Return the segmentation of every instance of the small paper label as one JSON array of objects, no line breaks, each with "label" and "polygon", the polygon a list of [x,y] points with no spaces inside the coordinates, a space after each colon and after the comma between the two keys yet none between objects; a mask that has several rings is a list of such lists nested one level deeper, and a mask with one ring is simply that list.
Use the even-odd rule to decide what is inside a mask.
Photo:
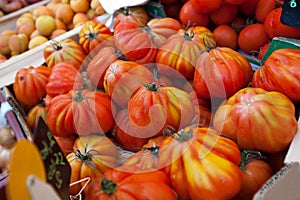
[{"label": "small paper label", "polygon": [[280,20],[282,21],[280,22],[286,25],[291,26],[298,28],[300,28],[300,0],[285,0],[282,7],[282,12]]}]

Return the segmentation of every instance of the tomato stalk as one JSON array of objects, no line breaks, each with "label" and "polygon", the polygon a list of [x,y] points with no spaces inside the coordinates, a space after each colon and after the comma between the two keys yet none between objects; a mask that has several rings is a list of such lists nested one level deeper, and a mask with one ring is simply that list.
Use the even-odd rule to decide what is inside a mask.
[{"label": "tomato stalk", "polygon": [[56,40],[52,40],[51,43],[51,44],[56,51],[57,49],[57,51],[62,49],[62,45],[58,42]]},{"label": "tomato stalk", "polygon": [[117,184],[112,181],[107,179],[103,179],[101,182],[101,188],[103,192],[107,194],[111,194],[115,192],[117,188]]},{"label": "tomato stalk", "polygon": [[239,166],[242,170],[246,170],[246,165],[250,162],[254,160],[260,159],[261,160],[265,160],[266,158],[267,157],[263,155],[260,151],[248,150],[242,150],[241,153],[241,161],[239,165]]},{"label": "tomato stalk", "polygon": [[154,158],[158,158],[159,146],[155,145],[157,146],[151,147],[147,147],[141,148],[146,151],[150,151],[151,156],[156,157]]},{"label": "tomato stalk", "polygon": [[86,145],[84,153],[83,153],[78,149],[73,153],[75,154],[77,159],[80,159],[83,163],[87,163],[89,165],[95,170],[96,170],[95,166],[92,161],[92,156],[90,155],[90,151],[91,151],[93,150],[88,150],[87,152],[87,145]]}]

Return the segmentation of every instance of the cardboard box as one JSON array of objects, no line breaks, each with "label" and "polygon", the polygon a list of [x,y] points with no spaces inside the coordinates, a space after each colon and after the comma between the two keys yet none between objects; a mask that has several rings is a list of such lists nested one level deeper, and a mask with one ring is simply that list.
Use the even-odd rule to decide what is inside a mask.
[{"label": "cardboard box", "polygon": [[40,6],[45,5],[49,2],[51,1],[49,0],[42,0],[42,1],[29,5],[21,9],[3,16],[1,17],[0,18],[0,32],[2,32],[4,30],[15,30],[16,28],[16,22],[18,18],[18,17],[27,12],[28,12],[33,9]]}]

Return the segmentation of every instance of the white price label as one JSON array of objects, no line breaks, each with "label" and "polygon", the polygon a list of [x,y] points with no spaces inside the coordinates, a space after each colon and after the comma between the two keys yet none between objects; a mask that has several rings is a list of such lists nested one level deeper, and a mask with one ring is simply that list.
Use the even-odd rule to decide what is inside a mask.
[{"label": "white price label", "polygon": [[99,0],[100,3],[103,8],[108,14],[112,14],[117,10],[121,8],[126,7],[137,6],[146,4],[149,0],[113,0],[115,1],[107,0]]}]

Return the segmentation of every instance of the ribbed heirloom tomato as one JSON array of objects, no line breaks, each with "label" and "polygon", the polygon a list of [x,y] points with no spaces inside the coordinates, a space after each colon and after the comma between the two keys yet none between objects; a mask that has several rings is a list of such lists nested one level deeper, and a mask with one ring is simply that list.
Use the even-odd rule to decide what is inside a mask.
[{"label": "ribbed heirloom tomato", "polygon": [[226,47],[216,47],[209,51],[201,53],[197,61],[196,66],[196,70],[194,76],[194,87],[196,92],[199,97],[206,98],[227,98],[231,96],[236,92],[247,85],[251,81],[252,73],[252,68],[249,62],[243,55],[236,51],[230,48]]},{"label": "ribbed heirloom tomato", "polygon": [[46,97],[46,92],[45,87],[48,82],[48,77],[49,77],[51,73],[51,69],[45,66],[38,66],[36,67],[30,66],[26,68],[25,67],[18,70],[15,77],[14,81],[13,88],[16,98],[19,102],[25,106],[32,106],[37,104],[41,102],[42,98]]},{"label": "ribbed heirloom tomato", "polygon": [[269,153],[275,153],[286,150],[297,131],[297,121],[295,115],[295,106],[288,97],[279,92],[273,91],[269,92],[261,88],[246,87],[240,90],[221,104],[216,111],[213,120],[213,127],[221,133],[237,142],[237,143],[241,149],[256,150]]},{"label": "ribbed heirloom tomato", "polygon": [[[112,141],[108,138],[104,136],[94,135],[90,135],[77,138],[74,143],[73,147],[73,151],[67,155],[67,159],[71,167],[71,178],[70,183],[89,177],[90,179],[88,186],[92,184],[96,179],[104,174],[108,169],[116,167],[118,163],[117,164],[118,151],[116,147]],[[75,196],[80,190],[86,182],[83,182],[70,187],[70,193]]]},{"label": "ribbed heirloom tomato", "polygon": [[294,103],[300,102],[300,97],[299,93],[300,89],[300,79],[299,75],[300,65],[299,66],[300,58],[300,50],[292,49],[287,49],[278,49],[272,52],[270,56],[266,59],[261,68],[257,69],[254,74],[252,79],[252,83],[253,87],[259,87],[264,89],[268,91],[278,91],[284,94],[291,99]]},{"label": "ribbed heirloom tomato", "polygon": [[66,136],[74,134],[83,135],[87,135],[96,133],[101,134],[105,133],[112,128],[113,124],[113,113],[115,109],[111,101],[110,97],[106,94],[100,91],[93,91],[87,89],[83,90],[78,90],[80,91],[72,90],[68,92],[70,93],[58,95],[51,100],[48,109],[47,120],[47,124],[49,128],[55,136]]},{"label": "ribbed heirloom tomato", "polygon": [[236,143],[229,139],[219,135],[216,131],[210,128],[202,128],[196,125],[191,125],[172,134],[163,141],[160,147],[158,155],[159,157],[158,168],[165,172],[170,179],[172,188],[177,192],[179,199],[184,200],[193,199],[198,200],[217,199],[215,200],[230,199],[236,195],[240,190],[242,178],[240,170],[238,166],[240,162],[240,152]]}]

